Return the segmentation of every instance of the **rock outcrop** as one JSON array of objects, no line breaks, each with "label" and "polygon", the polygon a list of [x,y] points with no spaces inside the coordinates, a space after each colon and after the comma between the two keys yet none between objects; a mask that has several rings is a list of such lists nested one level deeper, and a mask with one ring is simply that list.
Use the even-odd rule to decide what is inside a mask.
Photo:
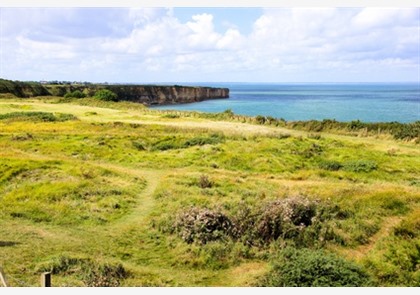
[{"label": "rock outcrop", "polygon": [[229,98],[229,88],[199,87],[183,86],[175,85],[171,86],[153,85],[141,85],[119,84],[112,85],[98,84],[89,84],[85,85],[71,84],[60,85],[52,84],[44,84],[32,82],[27,82],[13,81],[0,79],[0,93],[10,93],[18,97],[53,96],[63,96],[67,93],[78,90],[84,93],[88,96],[94,96],[95,92],[101,89],[107,89],[117,94],[118,100],[122,100],[136,102],[148,105],[159,105],[176,104],[196,102],[210,99]]}]

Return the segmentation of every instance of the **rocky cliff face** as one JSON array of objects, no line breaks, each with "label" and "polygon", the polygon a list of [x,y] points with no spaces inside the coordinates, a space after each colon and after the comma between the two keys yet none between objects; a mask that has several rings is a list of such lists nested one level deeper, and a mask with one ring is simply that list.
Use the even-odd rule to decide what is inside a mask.
[{"label": "rocky cliff face", "polygon": [[104,85],[100,84],[78,85],[44,85],[37,83],[30,83],[0,79],[0,93],[10,93],[18,97],[28,97],[52,95],[55,96],[63,96],[67,93],[78,90],[89,96],[93,96],[95,92],[101,89],[108,89],[117,94],[119,100],[123,100],[141,103],[147,105],[161,105],[187,103],[196,102],[210,99],[229,98],[229,88],[200,87],[180,86],[176,85],[172,86],[144,85]]},{"label": "rocky cliff face", "polygon": [[225,98],[229,98],[229,89],[225,88],[196,87],[176,86],[134,86],[126,85],[122,86],[114,85],[105,87],[108,89],[116,93],[119,99],[137,102],[149,105],[158,105],[173,104],[197,102],[209,99]]},{"label": "rocky cliff face", "polygon": [[101,89],[107,89],[117,94],[118,100],[122,100],[136,102],[148,105],[161,105],[187,103],[202,101],[208,99],[229,98],[229,88],[198,87],[178,86],[134,85],[95,85],[81,86],[70,85],[54,86],[46,86],[52,95],[63,96],[67,93],[78,90],[89,96],[93,96],[95,92]]}]

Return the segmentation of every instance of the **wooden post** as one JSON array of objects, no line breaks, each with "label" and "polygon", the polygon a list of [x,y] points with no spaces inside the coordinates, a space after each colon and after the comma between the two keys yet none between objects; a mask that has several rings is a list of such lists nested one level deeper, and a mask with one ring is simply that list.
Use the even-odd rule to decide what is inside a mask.
[{"label": "wooden post", "polygon": [[0,280],[1,284],[5,287],[8,287],[8,284],[5,273],[4,272],[2,267],[0,265]]},{"label": "wooden post", "polygon": [[51,272],[45,272],[41,274],[41,287],[51,287]]}]

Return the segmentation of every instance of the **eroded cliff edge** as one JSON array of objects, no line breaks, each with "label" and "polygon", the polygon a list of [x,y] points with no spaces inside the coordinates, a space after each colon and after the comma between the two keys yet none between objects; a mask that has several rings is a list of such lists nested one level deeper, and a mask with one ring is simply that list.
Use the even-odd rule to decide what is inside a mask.
[{"label": "eroded cliff edge", "polygon": [[122,100],[136,102],[146,105],[162,105],[188,103],[212,99],[229,98],[229,88],[199,87],[172,85],[131,85],[119,84],[115,85],[95,84],[82,85],[74,84],[66,84],[62,85],[52,84],[43,84],[35,82],[23,82],[0,79],[0,93],[10,93],[17,97],[26,98],[40,96],[63,96],[68,93],[78,90],[89,96],[93,96],[95,92],[101,89],[107,89],[117,94],[118,100]]}]

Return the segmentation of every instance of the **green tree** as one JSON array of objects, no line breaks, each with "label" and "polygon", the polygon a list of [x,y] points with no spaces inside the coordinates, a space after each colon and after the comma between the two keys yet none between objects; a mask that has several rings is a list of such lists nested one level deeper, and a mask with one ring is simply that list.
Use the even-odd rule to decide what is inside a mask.
[{"label": "green tree", "polygon": [[66,98],[83,98],[87,96],[82,92],[79,90],[74,90],[76,91],[66,93],[64,96]]},{"label": "green tree", "polygon": [[100,89],[102,90],[98,90],[95,94],[94,97],[104,101],[118,101],[118,95],[113,92],[107,89]]}]

